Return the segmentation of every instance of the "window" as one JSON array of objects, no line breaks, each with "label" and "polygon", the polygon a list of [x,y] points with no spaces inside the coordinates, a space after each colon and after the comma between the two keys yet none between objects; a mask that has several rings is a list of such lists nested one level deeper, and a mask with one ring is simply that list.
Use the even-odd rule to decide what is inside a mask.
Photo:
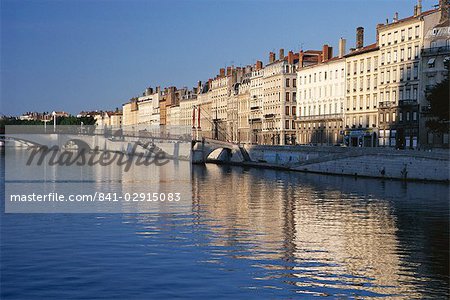
[{"label": "window", "polygon": [[403,81],[404,79],[404,68],[402,65],[400,68],[400,81]]},{"label": "window", "polygon": [[401,112],[399,112],[399,121],[402,122],[403,120],[403,113]]},{"label": "window", "polygon": [[417,121],[417,113],[415,110],[413,113],[413,121]]},{"label": "window", "polygon": [[409,61],[412,57],[412,48],[410,47],[408,47],[408,51],[407,56],[408,54],[408,59]]},{"label": "window", "polygon": [[369,109],[370,107],[370,95],[366,95],[366,108]]},{"label": "window", "polygon": [[415,27],[415,38],[419,38],[420,33],[419,29],[419,25],[418,25],[416,26]]},{"label": "window", "polygon": [[293,87],[297,87],[296,80],[297,79],[293,79]]},{"label": "window", "polygon": [[286,92],[286,101],[290,101],[289,97],[290,99],[290,93],[288,92]]},{"label": "window", "polygon": [[414,57],[417,58],[419,57],[419,47],[417,44],[414,49]]},{"label": "window", "polygon": [[374,74],[374,79],[373,83],[374,89],[377,89],[378,78],[377,74]]},{"label": "window", "polygon": [[364,71],[364,60],[361,60],[360,63],[360,73],[363,73]]},{"label": "window", "polygon": [[289,120],[286,120],[285,123],[285,129],[289,129],[289,124],[290,124]]},{"label": "window", "polygon": [[391,62],[391,54],[388,50],[386,59],[388,64]]},{"label": "window", "polygon": [[430,58],[428,61],[428,68],[434,68],[435,66],[435,58]]},{"label": "window", "polygon": [[398,56],[397,50],[394,50],[393,55],[393,59],[394,63],[397,62]]},{"label": "window", "polygon": [[295,129],[295,122],[293,119],[291,123],[292,127],[290,128]]},{"label": "window", "polygon": [[363,95],[360,95],[359,100],[359,108],[362,109],[363,107]]},{"label": "window", "polygon": [[409,121],[410,119],[410,112],[408,112],[410,111],[406,112],[406,121]]},{"label": "window", "polygon": [[408,28],[408,40],[411,40],[412,38],[412,27]]},{"label": "window", "polygon": [[381,58],[381,65],[384,65],[385,55],[385,53],[382,53]]},{"label": "window", "polygon": [[371,68],[371,60],[369,57],[367,60],[366,66],[367,64],[367,72],[370,72]]},{"label": "window", "polygon": [[386,73],[386,83],[389,83],[390,81],[390,70],[387,70]]},{"label": "window", "polygon": [[354,96],[353,99],[353,110],[356,110],[356,103],[357,99],[356,101],[356,96]]},{"label": "window", "polygon": [[413,75],[415,80],[416,79],[418,78],[418,64],[414,64]]},{"label": "window", "polygon": [[373,108],[376,108],[377,106],[377,94],[373,94]]},{"label": "window", "polygon": [[378,67],[378,57],[374,57],[374,70],[376,71]]},{"label": "window", "polygon": [[388,33],[387,44],[390,45],[391,43],[391,35],[392,37],[391,33]]},{"label": "window", "polygon": [[398,41],[398,31],[395,31],[394,34],[394,43],[395,45]]},{"label": "window", "polygon": [[357,61],[354,61],[353,68],[353,74],[356,75],[357,71]]},{"label": "window", "polygon": [[397,97],[396,93],[395,89],[392,93],[392,101],[396,102],[396,95]]},{"label": "window", "polygon": [[403,61],[404,59],[404,51],[403,47],[400,51],[400,61]]},{"label": "window", "polygon": [[390,117],[389,119],[390,114],[388,112],[387,114],[386,112],[385,117],[386,122],[390,122]]},{"label": "window", "polygon": [[396,114],[394,111],[392,114],[392,121],[395,122],[396,120]]},{"label": "window", "polygon": [[289,87],[290,83],[290,79],[288,78],[286,78],[286,87]]},{"label": "window", "polygon": [[370,90],[370,82],[371,84],[370,76],[367,76],[367,78],[366,83],[367,81],[366,88],[368,90]]},{"label": "window", "polygon": [[347,64],[347,74],[349,77],[351,70],[350,69],[351,65],[349,61]]},{"label": "window", "polygon": [[295,92],[293,92],[293,98],[292,96],[293,99],[291,100],[295,102],[297,99],[296,100],[297,96],[296,98],[297,93]]},{"label": "window", "polygon": [[384,82],[384,72],[381,72],[381,76],[380,81],[381,79],[381,84],[385,83]]},{"label": "window", "polygon": [[410,80],[411,78],[411,67],[407,67],[407,80]]},{"label": "window", "polygon": [[296,116],[296,106],[292,106],[291,110],[292,112],[292,116]]},{"label": "window", "polygon": [[416,100],[417,100],[417,95],[418,97],[417,93],[418,91],[417,87],[414,87],[413,90],[413,99]]},{"label": "window", "polygon": [[379,117],[380,123],[384,122],[384,115],[382,112]]},{"label": "window", "polygon": [[405,30],[403,30],[405,29],[401,30],[401,41],[404,41],[405,39]]},{"label": "window", "polygon": [[392,75],[393,79],[392,77],[393,82],[396,82],[397,80],[397,69],[395,68],[394,67]]},{"label": "window", "polygon": [[363,77],[360,77],[360,89],[358,90],[362,91],[363,89],[363,84],[364,80],[363,82]]}]

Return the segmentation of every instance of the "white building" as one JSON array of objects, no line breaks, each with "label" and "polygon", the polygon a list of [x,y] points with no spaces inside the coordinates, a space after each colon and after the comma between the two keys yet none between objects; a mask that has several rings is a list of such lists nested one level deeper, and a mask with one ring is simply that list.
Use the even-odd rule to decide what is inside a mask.
[{"label": "white building", "polygon": [[298,84],[297,89],[298,101],[297,112],[298,118],[297,143],[302,144],[312,144],[331,145],[342,142],[343,120],[343,108],[345,96],[344,88],[345,82],[345,59],[342,52],[338,57],[333,57],[332,48],[325,44],[318,64],[305,66],[300,68],[297,73],[297,80]]}]

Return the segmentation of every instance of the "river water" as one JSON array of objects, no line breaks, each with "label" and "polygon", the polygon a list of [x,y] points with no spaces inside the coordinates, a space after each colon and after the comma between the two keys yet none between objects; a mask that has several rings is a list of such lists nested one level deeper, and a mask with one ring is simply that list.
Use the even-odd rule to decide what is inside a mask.
[{"label": "river water", "polygon": [[[159,174],[147,173],[143,166],[126,173],[112,167],[98,173],[74,171],[83,183],[83,191],[93,192],[106,187],[124,192],[147,188],[155,179],[168,184],[180,178],[188,178],[189,199],[178,203],[176,209],[159,208],[147,213],[42,213],[36,214],[6,213],[3,200],[1,210],[1,299],[152,299],[175,298],[209,299],[314,298],[327,298],[448,299],[449,293],[449,186],[444,184],[418,183],[308,174],[271,170],[211,165],[192,166],[187,162],[170,163],[159,168]],[[2,152],[1,182],[12,183],[5,179],[5,160]],[[23,158],[19,155],[6,158],[13,163]],[[32,183],[18,180],[25,191]],[[5,189],[2,183],[1,196],[5,200]],[[107,180],[112,173],[119,180]]]}]

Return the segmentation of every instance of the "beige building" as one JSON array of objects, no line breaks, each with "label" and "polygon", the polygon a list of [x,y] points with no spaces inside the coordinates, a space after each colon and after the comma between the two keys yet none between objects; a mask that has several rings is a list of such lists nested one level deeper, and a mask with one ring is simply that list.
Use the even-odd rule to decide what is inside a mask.
[{"label": "beige building", "polygon": [[128,102],[124,104],[123,103],[123,107],[122,111],[123,113],[123,118],[122,123],[124,127],[129,128],[130,128],[137,125],[138,119],[138,102],[137,98],[133,98]]},{"label": "beige building", "polygon": [[419,69],[421,50],[424,45],[424,34],[437,24],[438,9],[422,12],[420,1],[415,7],[413,16],[402,19],[398,19],[398,14],[394,15],[393,22],[377,25],[377,35],[379,47],[379,105],[378,109],[379,135],[379,145],[400,148],[414,148],[418,147],[419,125]]},{"label": "beige building", "polygon": [[257,61],[254,69],[251,74],[250,79],[249,96],[250,94],[249,107],[249,113],[248,117],[249,127],[249,139],[250,143],[256,143],[254,144],[262,143],[262,131],[263,109],[263,101],[264,91],[263,84],[264,70],[263,65],[261,61]]},{"label": "beige building", "polygon": [[[333,57],[332,46],[324,45],[321,53],[318,58],[319,64],[303,66],[297,71],[297,91],[298,96],[297,119],[298,128],[297,133],[297,143],[302,144],[310,144],[331,145],[342,142],[343,138],[342,134],[343,128],[343,109],[345,94],[344,90],[345,78],[345,65],[344,50],[341,49],[339,56]],[[344,40],[341,40],[341,48],[345,49]]]},{"label": "beige building", "polygon": [[109,111],[105,112],[101,112],[95,115],[94,117],[98,128],[102,128],[109,127],[118,128],[122,127],[122,116],[123,116],[121,111],[111,112],[112,111]]},{"label": "beige building", "polygon": [[269,55],[269,64],[265,66],[263,76],[262,84],[263,90],[262,113],[261,143],[268,145],[280,145],[295,144],[296,135],[295,128],[296,102],[297,84],[296,86],[297,77],[296,73],[297,69],[298,55],[295,55],[291,50],[286,58],[284,55],[284,50],[280,48],[279,59],[275,60],[275,53],[271,52]]},{"label": "beige building", "polygon": [[345,119],[344,143],[349,146],[354,147],[373,147],[378,145],[378,130],[377,126],[378,122],[378,64],[379,48],[376,43],[364,46],[364,29],[360,27],[357,29],[356,48],[353,48],[349,54],[345,55],[346,65],[346,99],[344,107]]}]

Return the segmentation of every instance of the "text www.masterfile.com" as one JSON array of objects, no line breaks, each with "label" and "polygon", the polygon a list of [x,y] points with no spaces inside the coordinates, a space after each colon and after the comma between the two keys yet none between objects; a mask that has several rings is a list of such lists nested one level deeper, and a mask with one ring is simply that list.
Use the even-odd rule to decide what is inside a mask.
[{"label": "text www.masterfile.com", "polygon": [[164,201],[173,202],[180,201],[181,193],[175,192],[159,192],[137,193],[127,193],[105,192],[96,192],[92,194],[65,194],[54,192],[50,193],[42,194],[35,193],[27,194],[11,194],[9,198],[11,202],[117,202],[121,201],[132,202],[166,202]]}]

